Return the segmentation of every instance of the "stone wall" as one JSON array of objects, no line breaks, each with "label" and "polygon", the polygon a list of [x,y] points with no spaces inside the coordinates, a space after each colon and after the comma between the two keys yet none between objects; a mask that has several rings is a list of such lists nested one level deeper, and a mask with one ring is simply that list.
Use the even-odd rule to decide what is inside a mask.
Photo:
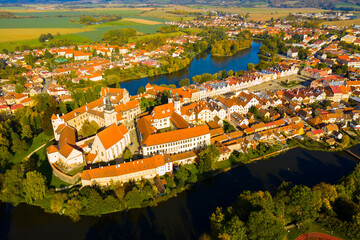
[{"label": "stone wall", "polygon": [[51,164],[51,165],[53,172],[54,175],[63,181],[68,183],[70,184],[74,184],[80,179],[82,172],[79,172],[72,176],[66,174],[62,172],[57,168],[55,164]]}]

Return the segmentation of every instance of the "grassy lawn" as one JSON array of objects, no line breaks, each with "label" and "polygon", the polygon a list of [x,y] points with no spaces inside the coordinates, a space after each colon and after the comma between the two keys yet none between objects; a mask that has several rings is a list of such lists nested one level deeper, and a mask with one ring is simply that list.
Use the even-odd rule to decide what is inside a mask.
[{"label": "grassy lawn", "polygon": [[312,223],[305,227],[300,227],[299,229],[295,227],[296,228],[289,229],[288,234],[288,240],[294,240],[301,235],[306,233],[313,232],[317,232],[322,233],[339,238],[343,240],[348,240],[348,239],[328,231],[325,229],[319,224],[315,222]]},{"label": "grassy lawn", "polygon": [[227,160],[219,161],[214,163],[214,168],[216,169],[223,170],[231,167],[232,165],[232,163],[230,159],[225,159]]},{"label": "grassy lawn", "polygon": [[[43,144],[47,142],[49,142],[50,139],[54,137],[50,136],[47,136],[45,133],[41,132],[37,137],[35,137],[31,146],[27,151],[23,153],[19,153],[15,154],[11,160],[10,159],[9,163],[14,164],[20,163],[23,159],[33,151],[39,147]],[[38,152],[42,150],[44,149],[40,149]]]},{"label": "grassy lawn", "polygon": [[59,188],[71,185],[71,184],[65,182],[58,178],[54,175],[52,174],[51,180],[50,182],[50,186],[55,188]]},{"label": "grassy lawn", "polygon": [[81,166],[81,167],[74,169],[71,171],[67,173],[67,175],[72,176],[76,175],[75,174],[84,170],[84,166]]}]

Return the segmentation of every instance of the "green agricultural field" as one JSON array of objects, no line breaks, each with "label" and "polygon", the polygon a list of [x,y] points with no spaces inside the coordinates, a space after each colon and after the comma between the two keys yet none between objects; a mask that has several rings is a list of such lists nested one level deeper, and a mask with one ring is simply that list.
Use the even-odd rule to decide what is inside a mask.
[{"label": "green agricultural field", "polygon": [[[32,12],[29,11],[25,12],[17,12],[13,13],[17,16],[19,16],[28,17],[33,16],[41,18],[46,17],[44,16],[54,17],[59,15],[71,17],[74,16],[84,15],[84,12],[80,11],[52,11],[36,12]],[[95,15],[93,12],[91,15]]]},{"label": "green agricultural field", "polygon": [[[30,40],[15,41],[9,42],[0,42],[0,50],[5,49],[9,50],[10,51],[14,51],[16,47],[27,46],[31,47],[32,48],[43,48],[49,45],[46,45],[52,42],[45,43],[41,43],[38,39],[32,39]],[[75,44],[82,44],[91,42],[88,38],[81,36],[80,36],[73,34],[63,34],[65,35],[55,36],[54,40],[55,39],[67,39],[71,41]]]},{"label": "green agricultural field", "polygon": [[24,46],[24,45],[28,46],[32,48],[41,48],[44,46],[37,40],[39,39],[34,39],[30,40],[17,41],[9,42],[0,42],[0,50],[5,49],[9,50],[10,51],[14,51],[16,47]]},{"label": "green agricultural field", "polygon": [[[84,26],[78,23],[73,23],[69,21],[73,18],[69,17],[49,17],[47,18],[35,18],[13,19],[0,19],[0,28],[7,28],[5,29],[14,28],[66,28],[81,28]],[[77,20],[77,17],[73,19]]]},{"label": "green agricultural field", "polygon": [[86,9],[88,10],[81,11],[84,15],[89,14],[95,13],[96,15],[101,14],[109,14],[120,15],[125,17],[132,16],[136,16],[144,11],[138,10],[105,10],[97,9],[93,10],[89,9],[90,10]]},{"label": "green agricultural field", "polygon": [[75,33],[74,35],[80,36],[88,39],[92,41],[100,41],[103,34],[107,31],[115,29],[128,28],[133,28],[137,30],[138,32],[147,34],[156,33],[157,30],[160,25],[139,25],[133,24],[135,25],[128,25],[112,26],[96,27],[94,31],[83,32],[79,33]]},{"label": "green agricultural field", "polygon": [[167,38],[171,37],[175,37],[183,35],[185,35],[187,34],[181,31],[177,31],[179,32],[169,33],[157,33],[145,35],[141,35],[131,38],[130,41],[135,41],[146,38],[151,37],[158,37],[163,36]]},{"label": "green agricultural field", "polygon": [[111,26],[128,26],[143,25],[140,23],[132,22],[128,21],[120,20],[119,21],[109,22],[103,23],[99,25],[95,26],[95,28]]}]

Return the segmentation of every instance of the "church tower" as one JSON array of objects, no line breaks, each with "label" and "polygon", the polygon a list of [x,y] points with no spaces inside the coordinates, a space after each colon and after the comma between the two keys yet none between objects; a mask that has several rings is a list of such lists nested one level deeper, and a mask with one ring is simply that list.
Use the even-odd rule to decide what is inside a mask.
[{"label": "church tower", "polygon": [[173,101],[173,97],[172,90],[170,90],[168,98],[168,103],[172,103]]},{"label": "church tower", "polygon": [[178,95],[178,94],[177,92],[174,100],[174,106],[175,112],[179,114],[180,116],[181,114],[181,106],[180,99]]},{"label": "church tower", "polygon": [[109,96],[107,95],[104,100],[105,105],[104,112],[105,126],[107,127],[113,124],[114,123],[116,123],[116,113],[114,107],[113,107],[111,102]]}]

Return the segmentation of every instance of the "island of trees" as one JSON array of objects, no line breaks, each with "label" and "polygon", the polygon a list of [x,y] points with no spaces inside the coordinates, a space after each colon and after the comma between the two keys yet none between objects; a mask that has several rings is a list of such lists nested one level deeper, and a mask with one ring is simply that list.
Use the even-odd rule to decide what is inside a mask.
[{"label": "island of trees", "polygon": [[271,193],[267,191],[256,191],[258,192],[245,191],[239,195],[238,199],[229,207],[225,209],[218,207],[214,213],[210,216],[211,224],[211,236],[215,239],[284,239],[287,234],[289,229],[298,228],[300,232],[307,233],[312,224],[318,224],[331,232],[335,233],[348,239],[360,239],[360,205],[358,194],[360,187],[360,165],[359,164],[350,175],[341,179],[338,184],[333,185],[325,183],[321,183],[316,185],[311,188],[303,185],[294,185],[288,182],[283,182],[275,192]]}]

